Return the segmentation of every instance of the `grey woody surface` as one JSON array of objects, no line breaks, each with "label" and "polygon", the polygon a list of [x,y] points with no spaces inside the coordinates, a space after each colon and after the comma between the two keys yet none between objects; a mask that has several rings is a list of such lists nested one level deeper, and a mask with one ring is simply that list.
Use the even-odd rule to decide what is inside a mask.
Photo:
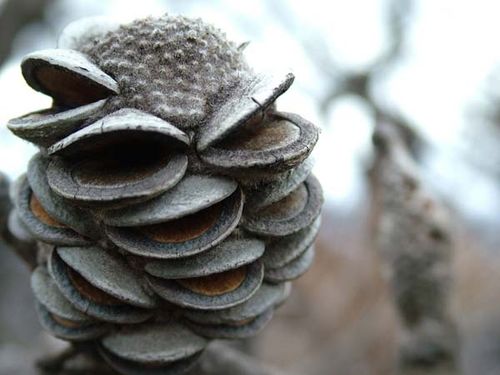
[{"label": "grey woody surface", "polygon": [[189,138],[185,133],[166,121],[154,116],[136,109],[125,108],[108,115],[89,125],[69,135],[65,138],[48,148],[49,155],[59,155],[70,156],[82,153],[82,149],[86,152],[91,152],[99,140],[98,147],[103,147],[101,143],[106,141],[107,136],[113,137],[117,133],[121,133],[122,137],[126,138],[128,132],[132,137],[137,133],[148,133],[158,139],[164,139],[166,145],[185,146],[189,144]]},{"label": "grey woody surface", "polygon": [[48,184],[46,171],[49,163],[49,159],[40,153],[36,153],[31,159],[28,165],[27,176],[31,189],[49,215],[84,236],[90,238],[98,238],[100,230],[97,224],[90,213],[76,206],[69,204],[68,201],[54,193]]},{"label": "grey woody surface", "polygon": [[200,254],[185,258],[152,261],[146,264],[145,269],[151,275],[162,278],[170,279],[174,279],[205,276],[237,268],[253,262],[262,256],[264,252],[265,246],[264,242],[257,239],[249,238],[239,238],[235,236],[231,236],[218,245]]},{"label": "grey woody surface", "polygon": [[26,176],[20,176],[20,183],[15,185],[16,203],[16,208],[20,219],[25,226],[36,239],[53,244],[62,245],[79,246],[89,244],[89,240],[68,227],[63,227],[53,226],[41,221],[31,210],[30,206],[32,191]]},{"label": "grey woody surface", "polygon": [[202,294],[194,292],[182,286],[174,280],[170,280],[148,277],[149,282],[151,286],[159,296],[172,303],[182,307],[204,310],[217,310],[224,309],[238,305],[248,300],[255,294],[262,283],[264,274],[264,268],[261,262],[257,261],[247,266],[245,278],[241,284],[235,289],[229,292],[223,294],[212,296]]},{"label": "grey woody surface", "polygon": [[[51,83],[48,78],[40,77],[39,73],[41,69],[51,69],[53,74],[49,75],[51,80],[57,80],[57,72],[71,76],[75,84],[79,83],[92,89],[99,90],[108,96],[119,93],[119,89],[116,81],[105,73],[96,65],[89,60],[87,56],[77,51],[69,49],[48,49],[31,53],[24,57],[21,65],[22,73],[27,83],[34,89],[53,97],[57,102],[67,104],[67,98],[63,95],[66,92],[59,92],[50,87]],[[78,87],[71,88],[77,92]]]},{"label": "grey woody surface", "polygon": [[280,178],[274,181],[260,184],[246,191],[247,208],[251,213],[258,210],[273,203],[277,202],[285,197],[301,185],[311,173],[313,165],[311,158],[308,158],[295,168],[291,170]]},{"label": "grey woody surface", "polygon": [[237,306],[226,309],[214,311],[194,310],[186,310],[183,315],[191,321],[201,324],[210,324],[214,325],[221,324],[237,323],[246,320],[253,319],[262,314],[266,311],[278,306],[287,298],[290,293],[291,287],[290,283],[270,284],[264,282],[253,296],[245,302]]},{"label": "grey woody surface", "polygon": [[8,127],[19,136],[40,146],[40,152],[29,163],[27,177],[15,186],[15,209],[11,216],[19,238],[30,241],[30,234],[36,239],[37,263],[45,265],[33,272],[32,283],[41,324],[54,335],[69,341],[88,341],[89,348],[122,375],[180,375],[195,364],[211,338],[246,338],[254,335],[265,326],[291,290],[288,281],[299,276],[309,268],[313,258],[312,243],[318,229],[322,197],[320,185],[311,174],[312,164],[309,156],[318,139],[319,129],[296,114],[277,112],[275,102],[293,83],[292,73],[273,76],[255,72],[247,65],[239,46],[227,40],[220,31],[198,20],[167,16],[141,20],[119,26],[113,22],[91,20],[68,27],[61,36],[58,49],[39,51],[25,57],[21,70],[29,86],[52,97],[53,107],[12,120]]},{"label": "grey woody surface", "polygon": [[264,112],[274,101],[290,87],[293,82],[294,78],[293,74],[289,73],[282,76],[265,76],[259,77],[250,82],[246,82],[232,93],[230,98],[216,110],[210,120],[200,131],[197,146],[198,151],[202,151],[219,141],[244,124],[254,116]]},{"label": "grey woody surface", "polygon": [[59,247],[55,250],[64,263],[76,271],[91,284],[97,288],[126,303],[136,306],[146,308],[154,308],[156,305],[156,300],[143,287],[140,275],[127,264],[124,259],[117,254],[112,255],[110,251],[106,251],[99,247],[95,246],[88,246],[86,247]]},{"label": "grey woody surface", "polygon": [[[259,235],[276,237],[289,235],[297,232],[311,224],[320,214],[323,201],[322,191],[319,182],[314,176],[310,175],[303,184],[291,194],[297,194],[297,197],[290,201],[286,197],[283,199],[254,213],[250,213],[244,216],[242,222],[243,227],[249,231]],[[299,189],[304,190],[305,186],[306,194],[299,191]]]},{"label": "grey woody surface", "polygon": [[38,266],[33,272],[31,276],[31,286],[34,294],[38,302],[44,306],[47,310],[56,315],[63,318],[74,322],[87,323],[95,321],[96,320],[86,315],[73,307],[69,301],[62,295],[55,283],[44,266]]},{"label": "grey woody surface", "polygon": [[293,234],[275,239],[267,244],[265,253],[262,259],[266,268],[276,269],[284,266],[300,256],[307,250],[314,241],[319,230],[321,222],[321,220],[319,216],[311,225]]},{"label": "grey woody surface", "polygon": [[253,319],[251,321],[240,324],[203,324],[192,322],[188,323],[189,327],[196,333],[206,337],[220,339],[242,339],[254,336],[267,325],[273,316],[274,309],[269,309]]},{"label": "grey woody surface", "polygon": [[108,331],[110,327],[102,322],[88,323],[84,323],[80,325],[72,323],[64,325],[57,321],[53,313],[52,313],[43,305],[37,302],[36,307],[37,313],[42,327],[49,332],[60,339],[72,341],[87,341],[99,338]]},{"label": "grey woody surface", "polygon": [[11,120],[7,123],[7,127],[17,136],[42,147],[46,148],[57,142],[82,127],[85,120],[98,114],[101,109],[105,106],[107,99],[101,99],[99,101],[69,109],[55,107],[42,111],[34,112]]},{"label": "grey woody surface", "polygon": [[166,364],[145,364],[124,359],[112,354],[100,345],[98,348],[99,352],[104,359],[110,366],[121,374],[126,375],[182,375],[187,374],[190,369],[194,367],[201,354],[199,353],[187,358],[178,360],[174,362]]},{"label": "grey woody surface", "polygon": [[70,279],[67,267],[54,250],[51,255],[49,261],[49,271],[53,279],[64,296],[77,309],[93,317],[106,322],[124,324],[140,323],[145,321],[152,317],[154,311],[125,304],[100,304],[84,296],[75,286]]},{"label": "grey woody surface", "polygon": [[168,364],[172,362],[193,356],[203,350],[207,346],[207,341],[203,338],[195,334],[180,323],[172,322],[168,324],[161,324],[149,323],[116,331],[107,336],[101,341],[102,347],[111,353],[121,358],[132,361],[145,364]]},{"label": "grey woody surface", "polygon": [[[239,188],[236,192],[222,202],[222,208],[218,217],[213,225],[200,235],[182,242],[160,242],[147,236],[142,232],[132,227],[118,227],[106,226],[105,231],[108,238],[117,246],[132,254],[147,257],[161,259],[167,259],[180,258],[197,254],[207,250],[221,242],[230,235],[239,223],[242,214],[243,206],[243,194]],[[168,226],[171,222],[165,222],[164,225]]]},{"label": "grey woody surface", "polygon": [[[318,129],[311,123],[297,115],[283,112],[273,112],[267,115],[265,123],[259,126],[265,128],[275,127],[275,131],[269,135],[257,133],[254,137],[260,137],[253,140],[251,135],[247,142],[240,145],[239,137],[233,137],[233,142],[229,142],[212,146],[200,153],[201,159],[209,165],[229,173],[233,171],[237,173],[265,170],[270,170],[274,173],[281,172],[297,166],[308,157],[318,139]],[[257,147],[260,142],[263,146]],[[276,139],[270,138],[274,136]]]},{"label": "grey woody surface", "polygon": [[163,194],[151,200],[131,206],[113,210],[108,210],[102,213],[102,219],[105,224],[112,226],[133,226],[154,224],[179,218],[199,211],[221,201],[229,196],[237,189],[238,185],[235,180],[220,176],[198,175],[187,175],[181,180],[175,186]]},{"label": "grey woody surface", "polygon": [[310,267],[314,261],[314,257],[315,251],[313,245],[309,249],[296,259],[284,266],[280,268],[272,269],[266,269],[265,274],[265,280],[272,283],[279,283],[296,279],[306,272]]},{"label": "grey woody surface", "polygon": [[85,205],[99,204],[106,208],[108,204],[116,202],[120,205],[124,203],[139,201],[157,196],[172,187],[183,177],[187,167],[187,157],[183,154],[175,154],[164,164],[159,164],[157,169],[153,170],[144,178],[138,178],[127,183],[113,183],[99,182],[104,176],[107,181],[114,170],[109,170],[106,178],[100,171],[93,176],[94,181],[89,183],[80,181],[77,177],[81,166],[78,161],[52,157],[47,170],[47,177],[51,189],[64,198]]}]

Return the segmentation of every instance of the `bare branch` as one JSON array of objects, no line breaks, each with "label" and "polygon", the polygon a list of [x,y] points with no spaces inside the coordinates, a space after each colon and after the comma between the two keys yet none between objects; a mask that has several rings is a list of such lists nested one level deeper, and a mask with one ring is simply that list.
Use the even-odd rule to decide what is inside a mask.
[{"label": "bare branch", "polygon": [[11,51],[13,42],[18,32],[25,26],[29,24],[43,19],[43,13],[46,8],[53,0],[5,0],[5,2],[0,9],[0,23],[1,27],[0,40],[0,66],[7,59]]},{"label": "bare branch", "polygon": [[387,26],[389,38],[389,47],[375,62],[370,69],[374,71],[381,69],[385,69],[399,60],[404,52],[404,48],[408,33],[409,27],[409,22],[412,15],[413,7],[413,0],[394,0],[389,3],[389,7],[387,17]]},{"label": "bare branch", "polygon": [[340,77],[340,68],[328,45],[327,41],[321,31],[312,29],[310,25],[304,25],[300,18],[290,12],[282,11],[288,8],[287,2],[281,0],[265,2],[268,9],[274,20],[281,23],[282,27],[288,31],[302,46],[306,52],[310,60],[323,75],[334,82]]},{"label": "bare branch", "polygon": [[10,182],[7,176],[0,172],[0,231],[2,232],[7,225],[8,215],[11,209],[12,204],[11,204],[9,196],[9,192]]}]

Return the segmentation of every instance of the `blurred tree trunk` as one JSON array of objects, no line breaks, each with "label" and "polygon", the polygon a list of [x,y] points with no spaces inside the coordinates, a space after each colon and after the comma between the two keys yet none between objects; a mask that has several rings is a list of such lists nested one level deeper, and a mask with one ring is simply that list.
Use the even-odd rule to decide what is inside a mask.
[{"label": "blurred tree trunk", "polygon": [[53,0],[5,0],[2,6],[0,6],[0,23],[1,27],[0,34],[0,66],[5,62],[11,53],[13,42],[17,34],[21,29],[30,24],[42,20],[44,16],[44,11],[49,4],[53,2]]},{"label": "blurred tree trunk", "polygon": [[453,279],[453,257],[455,253],[457,241],[453,216],[448,209],[430,190],[411,151],[403,130],[399,125],[381,122],[377,125],[374,136],[376,156],[371,175],[372,207],[372,226],[373,244],[383,260],[386,276],[391,283],[393,300],[399,314],[402,327],[400,334],[400,364],[404,374],[443,374],[454,373],[455,358],[458,340],[455,323],[452,318],[450,310],[450,301]]}]

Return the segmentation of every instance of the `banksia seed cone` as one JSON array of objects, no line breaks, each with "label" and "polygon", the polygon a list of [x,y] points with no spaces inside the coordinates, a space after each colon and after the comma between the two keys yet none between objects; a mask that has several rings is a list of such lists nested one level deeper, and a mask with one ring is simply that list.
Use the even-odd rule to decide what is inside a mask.
[{"label": "banksia seed cone", "polygon": [[316,127],[297,115],[275,111],[274,101],[292,85],[293,74],[276,77],[255,74],[246,64],[240,49],[226,39],[220,31],[197,20],[167,16],[157,19],[146,19],[123,25],[84,21],[68,27],[62,34],[58,49],[35,52],[22,61],[22,72],[29,85],[53,98],[52,108],[9,121],[9,127],[15,134],[41,147],[31,161],[26,175],[14,186],[15,214],[38,243],[38,264],[31,278],[42,325],[54,335],[73,342],[87,342],[115,369],[125,374],[179,374],[192,365],[212,338],[243,338],[253,335],[269,321],[275,308],[284,301],[289,291],[288,282],[305,272],[313,260],[313,241],[317,232],[322,201],[321,187],[311,173],[310,153],[319,136]]}]

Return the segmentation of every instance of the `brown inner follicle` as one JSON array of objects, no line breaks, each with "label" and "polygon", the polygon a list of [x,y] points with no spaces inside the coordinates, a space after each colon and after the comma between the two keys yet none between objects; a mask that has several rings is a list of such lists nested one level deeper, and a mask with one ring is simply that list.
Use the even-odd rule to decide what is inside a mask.
[{"label": "brown inner follicle", "polygon": [[300,135],[300,131],[298,127],[292,123],[284,120],[279,120],[270,122],[266,121],[262,123],[254,123],[250,126],[246,126],[238,132],[237,136],[229,137],[220,143],[218,147],[229,150],[248,150],[253,151],[277,149],[284,147],[292,143],[298,139]]},{"label": "brown inner follicle", "polygon": [[107,134],[102,134],[98,137],[92,137],[87,140],[78,143],[78,152],[74,157],[85,160],[76,165],[73,171],[73,177],[79,184],[98,187],[102,186],[123,187],[136,183],[158,172],[169,163],[173,155],[174,144],[170,144],[163,138],[152,132],[125,130],[111,132]]},{"label": "brown inner follicle", "polygon": [[279,201],[261,209],[258,213],[259,217],[264,218],[268,218],[276,220],[286,220],[294,217],[300,214],[304,209],[307,203],[308,197],[308,191],[305,185],[301,184],[299,187],[287,196]]},{"label": "brown inner follicle", "polygon": [[66,319],[52,313],[50,315],[53,320],[57,323],[67,328],[81,328],[82,326],[82,324],[81,323]]},{"label": "brown inner follicle", "polygon": [[218,203],[208,208],[196,213],[184,217],[179,219],[158,224],[140,227],[139,231],[149,238],[157,242],[166,243],[179,243],[191,240],[200,236],[207,232],[210,228],[214,226],[218,218],[220,217],[223,203]]},{"label": "brown inner follicle", "polygon": [[226,324],[229,326],[236,327],[241,327],[249,324],[255,321],[257,319],[255,318],[249,318],[247,319],[242,320],[238,321],[234,321]]},{"label": "brown inner follicle", "polygon": [[185,288],[191,291],[202,295],[211,296],[216,296],[225,294],[233,291],[239,288],[245,280],[247,273],[247,267],[241,267],[236,269],[203,277],[181,279],[176,281]]},{"label": "brown inner follicle", "polygon": [[47,225],[52,227],[63,228],[67,226],[59,222],[50,216],[42,206],[40,202],[34,194],[31,194],[30,203],[30,209],[33,214],[37,218],[42,222]]},{"label": "brown inner follicle", "polygon": [[72,284],[78,291],[82,295],[86,298],[98,304],[107,305],[119,305],[123,304],[121,301],[114,297],[97,288],[92,285],[77,272],[68,267],[67,272],[69,278]]},{"label": "brown inner follicle", "polygon": [[36,71],[36,79],[42,88],[44,92],[53,97],[56,104],[71,107],[76,107],[92,103],[105,98],[109,96],[111,92],[107,89],[76,73],[69,70],[48,65],[40,65]]}]

